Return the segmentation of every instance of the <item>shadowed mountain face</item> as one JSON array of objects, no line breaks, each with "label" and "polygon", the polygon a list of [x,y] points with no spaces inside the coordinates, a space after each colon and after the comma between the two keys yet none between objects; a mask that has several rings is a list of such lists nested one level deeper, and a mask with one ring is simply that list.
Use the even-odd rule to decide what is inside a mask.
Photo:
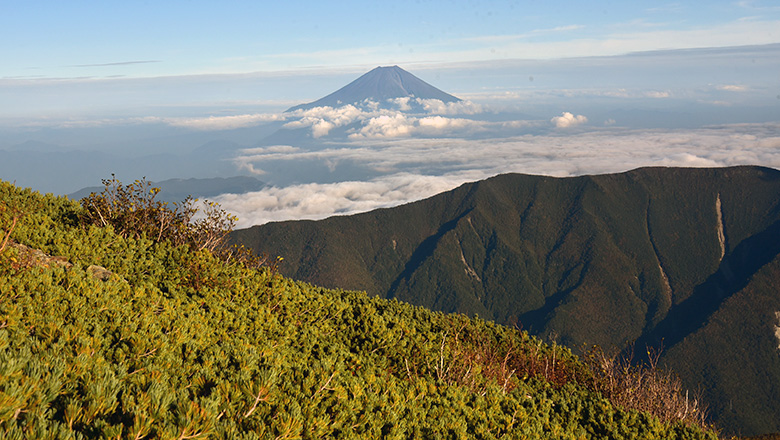
[{"label": "shadowed mountain face", "polygon": [[326,106],[335,107],[351,104],[360,104],[368,100],[374,101],[381,105],[388,100],[410,97],[422,99],[436,99],[446,103],[460,101],[460,99],[436,88],[397,66],[390,67],[377,67],[335,92],[311,103],[294,106],[286,111],[289,112],[301,109],[307,109]]},{"label": "shadowed mountain face", "polygon": [[284,257],[281,272],[323,286],[362,290],[443,311],[464,313],[520,326],[538,335],[551,337],[579,352],[594,344],[623,350],[630,341],[664,347],[663,363],[674,367],[692,390],[702,387],[718,424],[728,432],[756,434],[780,430],[780,385],[780,368],[780,353],[776,336],[780,306],[780,208],[780,171],[755,167],[711,169],[646,168],[620,174],[563,178],[521,175],[504,175],[467,185],[429,199],[399,207],[326,220],[273,223],[235,232],[234,239],[255,249]]}]

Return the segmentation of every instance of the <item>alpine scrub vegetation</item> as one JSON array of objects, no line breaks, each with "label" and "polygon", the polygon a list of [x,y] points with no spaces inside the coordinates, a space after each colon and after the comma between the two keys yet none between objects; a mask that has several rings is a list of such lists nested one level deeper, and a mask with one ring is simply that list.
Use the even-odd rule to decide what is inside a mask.
[{"label": "alpine scrub vegetation", "polygon": [[[154,201],[154,190],[139,182],[124,186],[112,179],[104,192],[78,202],[36,193],[0,181],[0,438],[9,439],[206,439],[422,438],[659,439],[716,439],[714,431],[690,419],[662,419],[650,413],[619,405],[598,387],[604,381],[601,371],[581,362],[565,347],[547,345],[525,332],[457,314],[445,314],[356,292],[320,288],[280,276],[266,260],[250,258],[225,246],[223,238],[233,224],[217,206],[198,221],[191,205],[171,209]],[[54,265],[25,259],[22,245],[68,262]],[[96,265],[105,268],[110,275],[99,278],[93,275]]]},{"label": "alpine scrub vegetation", "polygon": [[104,190],[100,193],[93,193],[79,201],[84,209],[78,214],[80,225],[111,226],[117,234],[125,238],[131,237],[137,239],[143,237],[159,242],[166,241],[175,246],[186,245],[194,251],[206,250],[226,261],[237,260],[245,265],[260,266],[267,261],[267,257],[258,260],[249,249],[239,245],[228,246],[227,240],[235,225],[237,218],[221,209],[215,202],[205,201],[201,203],[202,211],[198,206],[198,200],[188,196],[182,202],[174,203],[172,209],[168,203],[157,199],[160,190],[145,179],[137,180],[125,186],[112,175],[112,179],[103,179]]}]

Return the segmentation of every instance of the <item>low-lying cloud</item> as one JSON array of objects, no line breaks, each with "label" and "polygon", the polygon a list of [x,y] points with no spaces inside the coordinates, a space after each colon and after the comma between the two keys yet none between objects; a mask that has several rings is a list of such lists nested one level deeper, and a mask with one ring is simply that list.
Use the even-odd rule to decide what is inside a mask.
[{"label": "low-lying cloud", "polygon": [[577,175],[621,172],[644,166],[716,167],[739,165],[759,165],[780,168],[780,123],[727,125],[693,130],[634,130],[612,127],[583,132],[575,136],[553,134],[543,135],[528,135],[480,140],[452,139],[375,139],[314,151],[288,146],[265,147],[245,150],[237,160],[238,164],[260,168],[271,161],[310,161],[333,164],[348,163],[374,170],[374,177],[359,181],[328,183],[308,183],[283,187],[270,187],[262,191],[238,195],[224,195],[216,199],[226,209],[238,215],[240,228],[279,220],[302,219],[320,219],[333,215],[354,213],[411,202],[454,188],[463,183],[487,178],[499,174],[513,172],[564,177]]},{"label": "low-lying cloud", "polygon": [[20,124],[16,120],[12,121],[13,126],[70,128],[107,127],[117,127],[142,124],[161,124],[198,131],[222,131],[255,126],[273,122],[285,122],[283,127],[289,129],[309,128],[312,138],[321,138],[329,135],[334,128],[346,126],[358,122],[365,123],[377,118],[394,118],[400,116],[411,116],[414,121],[428,117],[440,116],[453,117],[459,115],[475,115],[485,111],[484,106],[468,101],[463,101],[446,103],[440,100],[406,97],[388,100],[384,103],[369,100],[356,104],[349,104],[337,107],[324,106],[307,109],[301,109],[290,112],[262,113],[257,112],[227,115],[214,115],[191,117],[171,117],[155,116],[110,118],[58,119],[45,118],[39,121],[30,121]]},{"label": "low-lying cloud", "polygon": [[392,115],[384,115],[369,119],[361,128],[348,135],[350,140],[410,137],[415,135],[428,137],[435,136],[451,136],[465,134],[483,130],[490,123],[460,118],[449,118],[441,116],[413,117],[400,113]]},{"label": "low-lying cloud", "polygon": [[551,122],[558,128],[565,128],[572,127],[586,123],[588,120],[586,116],[580,115],[576,115],[576,116],[569,112],[563,112],[561,116],[552,117]]},{"label": "low-lying cloud", "polygon": [[417,102],[421,105],[426,112],[431,114],[446,115],[473,115],[481,113],[485,111],[485,108],[481,105],[467,100],[454,102],[445,102],[435,99],[422,99],[416,98]]},{"label": "low-lying cloud", "polygon": [[729,85],[721,85],[716,87],[717,90],[736,92],[740,92],[747,91],[748,89],[749,88],[743,85],[727,84]]},{"label": "low-lying cloud", "polygon": [[222,116],[215,116],[188,118],[161,118],[160,121],[172,126],[181,127],[197,130],[226,130],[253,126],[267,122],[280,121],[284,120],[284,116],[277,114],[246,114],[242,115]]},{"label": "low-lying cloud", "polygon": [[[256,224],[293,219],[319,219],[333,215],[348,215],[385,207],[390,207],[437,194],[448,190],[476,176],[466,172],[458,175],[444,176],[425,176],[401,173],[369,181],[349,181],[325,184],[304,184],[281,188],[273,187],[262,191],[238,195],[227,194],[217,198],[223,209],[244,214],[239,223],[238,227],[246,227]],[[254,216],[247,216],[248,212],[259,214]],[[410,195],[416,198],[410,200]]]},{"label": "low-lying cloud", "polygon": [[484,111],[483,106],[467,101],[445,103],[436,99],[424,99],[409,97],[389,99],[385,103],[369,100],[354,105],[350,104],[338,107],[325,106],[308,109],[299,109],[281,116],[289,120],[283,127],[287,129],[309,128],[311,137],[317,139],[327,136],[336,128],[354,124],[358,126],[347,131],[347,137],[351,139],[394,138],[402,138],[414,136],[439,136],[460,134],[464,131],[472,131],[479,130],[481,122],[473,120],[449,117],[456,115],[474,115]]}]

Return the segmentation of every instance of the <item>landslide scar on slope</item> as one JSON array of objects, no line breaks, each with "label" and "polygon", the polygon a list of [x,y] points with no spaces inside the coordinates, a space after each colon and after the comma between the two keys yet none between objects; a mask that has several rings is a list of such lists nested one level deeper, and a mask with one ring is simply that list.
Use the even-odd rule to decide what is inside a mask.
[{"label": "landslide scar on slope", "polygon": [[775,315],[777,320],[777,324],[775,327],[775,337],[777,338],[778,342],[778,350],[780,350],[780,312],[776,312]]},{"label": "landslide scar on slope", "polygon": [[469,265],[466,260],[461,247],[460,252],[460,254],[461,260],[465,267],[465,270],[466,274],[474,278],[479,282],[483,281],[481,279],[473,268],[469,266]]},{"label": "landslide scar on slope", "polygon": [[720,195],[718,192],[715,204],[715,208],[717,219],[717,232],[721,253],[720,258],[721,262],[725,256],[726,248],[725,231],[724,233],[723,219],[722,206],[721,202]]},{"label": "landslide scar on slope", "polygon": [[[467,262],[464,255],[463,250],[462,240],[458,240],[459,250],[460,248],[460,254],[461,260],[465,267],[466,274],[476,279],[477,281],[482,282],[481,278],[480,278],[476,272]],[[474,233],[478,240],[479,239],[479,235],[476,230],[473,224],[470,215],[466,219],[471,229]]]},{"label": "landslide scar on slope", "polygon": [[648,202],[646,209],[646,229],[648,234],[648,238],[652,247],[658,266],[659,271],[663,286],[664,292],[671,302],[672,289],[667,275],[664,270],[660,257],[659,252],[654,239],[651,226],[650,217],[650,199]]}]

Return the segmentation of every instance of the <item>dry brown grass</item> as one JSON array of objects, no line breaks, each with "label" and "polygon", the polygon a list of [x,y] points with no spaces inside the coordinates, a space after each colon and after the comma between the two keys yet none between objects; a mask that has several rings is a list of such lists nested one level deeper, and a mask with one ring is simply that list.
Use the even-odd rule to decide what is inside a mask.
[{"label": "dry brown grass", "polygon": [[[561,386],[570,382],[579,382],[589,373],[576,363],[571,355],[564,355],[567,350],[559,346],[546,346],[539,339],[533,343],[530,339],[524,343],[512,338],[499,342],[489,337],[482,331],[464,322],[459,325],[455,324],[443,333],[439,351],[439,357],[432,363],[428,361],[428,371],[432,371],[437,379],[447,384],[464,386],[477,393],[484,394],[488,384],[497,384],[506,392],[515,388],[520,380],[539,378],[556,386]],[[407,371],[412,372],[407,363]]]},{"label": "dry brown grass", "polygon": [[710,431],[712,427],[707,422],[707,408],[698,393],[691,393],[683,387],[681,380],[670,371],[659,367],[660,351],[647,348],[647,363],[638,365],[632,363],[632,355],[621,356],[616,354],[612,355],[606,353],[596,346],[586,355],[586,361],[595,374],[593,388],[609,399],[615,404],[624,408],[647,412],[668,423],[679,422],[700,427]]},{"label": "dry brown grass", "polygon": [[464,386],[477,393],[484,394],[488,384],[499,384],[506,393],[518,385],[518,380],[540,378],[558,387],[571,382],[579,383],[601,394],[617,407],[649,413],[665,423],[683,423],[710,431],[714,429],[707,421],[707,408],[698,393],[692,393],[684,388],[680,379],[670,371],[659,367],[660,352],[648,349],[648,362],[638,365],[633,362],[632,356],[609,355],[597,347],[587,353],[584,363],[578,363],[565,348],[556,345],[546,346],[540,341],[529,340],[523,343],[514,338],[499,343],[471,326],[465,324],[446,330],[440,342],[439,357],[427,367],[439,380],[448,384]]}]

